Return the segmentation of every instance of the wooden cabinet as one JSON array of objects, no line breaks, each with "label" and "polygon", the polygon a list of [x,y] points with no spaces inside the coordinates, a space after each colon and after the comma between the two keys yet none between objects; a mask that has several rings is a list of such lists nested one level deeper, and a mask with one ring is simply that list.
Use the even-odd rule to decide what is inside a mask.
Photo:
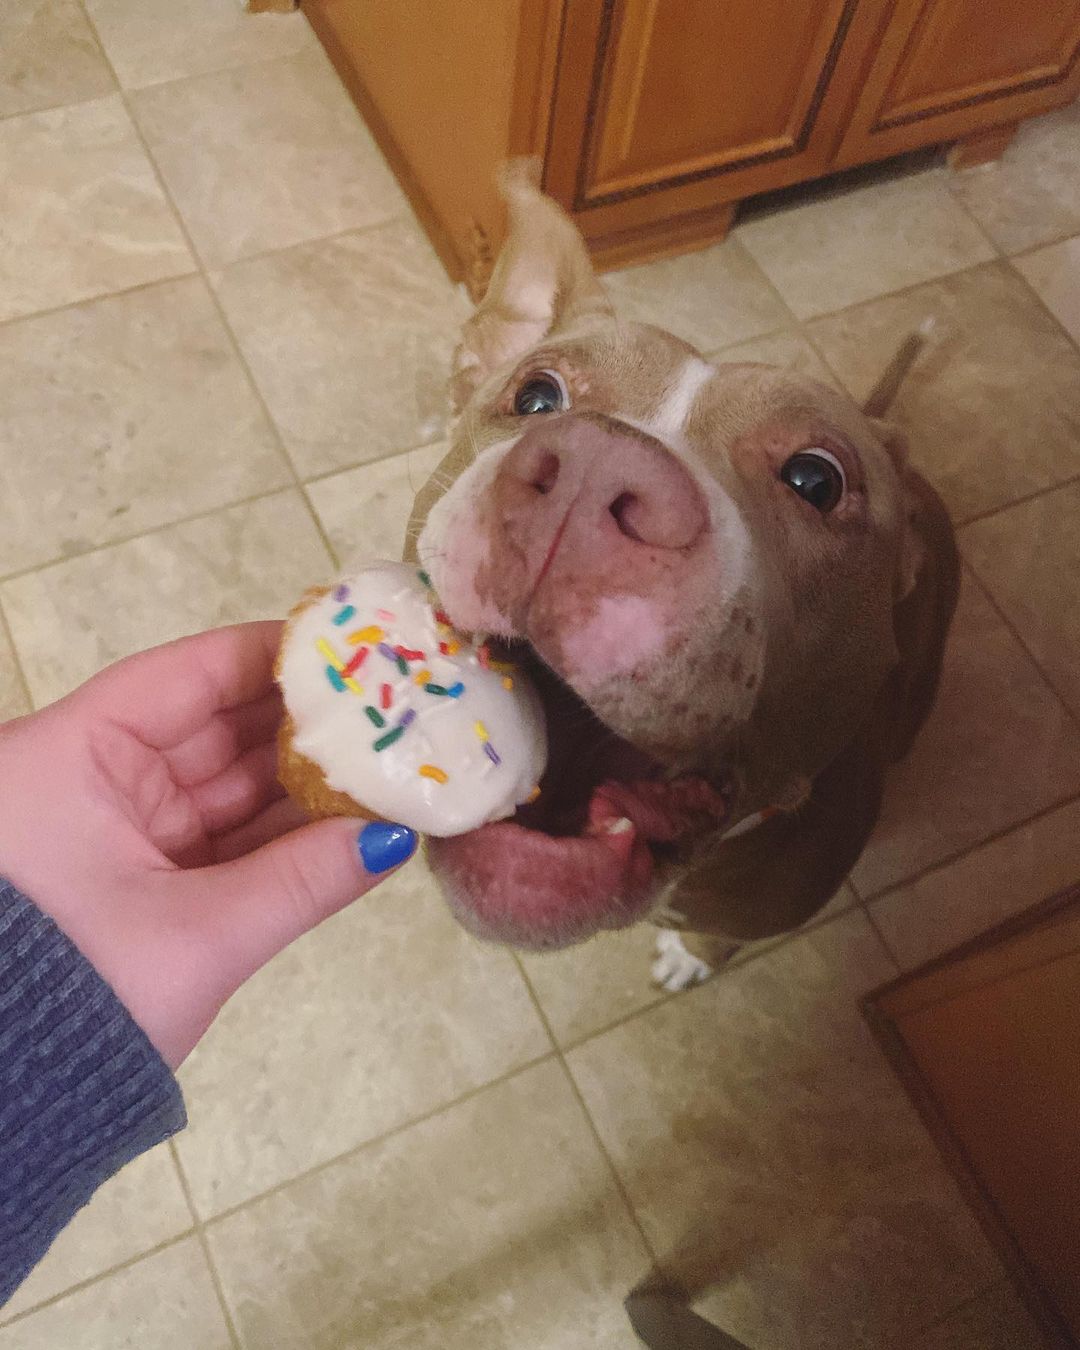
[{"label": "wooden cabinet", "polygon": [[1017,120],[1067,102],[1080,91],[1080,0],[482,0],[303,0],[303,6],[396,170],[451,273],[482,291],[502,230],[502,210],[493,185],[497,165],[510,155],[533,154],[542,161],[544,186],[574,215],[601,266],[677,251],[723,236],[738,201],[750,195],[934,143],[967,142],[975,154],[999,151]]}]

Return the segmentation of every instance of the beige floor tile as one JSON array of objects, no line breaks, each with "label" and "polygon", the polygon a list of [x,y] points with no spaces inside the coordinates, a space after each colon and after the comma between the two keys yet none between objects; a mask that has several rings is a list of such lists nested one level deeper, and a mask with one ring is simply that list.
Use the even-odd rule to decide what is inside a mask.
[{"label": "beige floor tile", "polygon": [[1016,138],[1000,160],[953,176],[952,188],[999,247],[1010,254],[1080,230],[1080,105],[1075,105],[1022,124]]},{"label": "beige floor tile", "polygon": [[967,581],[949,640],[942,683],[935,708],[908,758],[889,772],[882,815],[876,830],[852,875],[864,898],[940,862],[1080,790],[1080,735],[1025,653],[976,586]]},{"label": "beige floor tile", "polygon": [[621,318],[660,326],[703,350],[711,350],[776,329],[790,320],[790,314],[739,241],[733,238],[703,250],[606,274],[604,280]]},{"label": "beige floor tile", "polygon": [[0,117],[96,98],[115,89],[115,80],[94,39],[94,35],[77,0],[5,0],[0,9]]},{"label": "beige floor tile", "polygon": [[338,78],[321,51],[314,49],[273,62],[206,75],[135,92],[131,106],[198,251],[208,266],[219,267],[256,253],[285,247],[356,227],[378,224],[408,211],[404,198]]},{"label": "beige floor tile", "polygon": [[150,1350],[230,1350],[230,1340],[201,1248],[193,1237],[180,1242],[0,1330],[0,1350]]},{"label": "beige floor tile", "polygon": [[246,1350],[553,1350],[631,1350],[636,1344],[621,1307],[623,1297],[648,1268],[648,1260],[561,1070],[548,1062],[210,1226],[210,1244]]},{"label": "beige floor tile", "polygon": [[1074,714],[1080,719],[1080,485],[1073,484],[975,523],[961,532],[961,550]]},{"label": "beige floor tile", "polygon": [[15,655],[2,624],[0,624],[0,722],[23,714],[29,710],[29,704],[20,674],[18,670]]},{"label": "beige floor tile", "polygon": [[0,1324],[42,1302],[189,1230],[192,1222],[169,1147],[162,1145],[132,1161],[100,1189],[57,1238],[49,1252],[0,1312]]},{"label": "beige floor tile", "polygon": [[886,942],[904,970],[914,969],[1080,880],[1080,803],[1072,802],[1014,830],[872,903],[869,908]]},{"label": "beige floor tile", "polygon": [[401,558],[407,525],[415,496],[446,453],[447,445],[441,442],[368,465],[363,465],[309,484],[306,490],[342,567],[352,560]]},{"label": "beige floor tile", "polygon": [[[1025,277],[1076,343],[1080,345],[1080,235],[1042,248],[1013,260],[1013,264]],[[1076,133],[1080,139],[1080,126]]]},{"label": "beige floor tile", "polygon": [[[557,952],[521,954],[523,966],[556,1039],[564,1046],[592,1034],[607,1025],[668,997],[651,979],[658,929],[650,923],[641,923],[627,929],[599,934],[585,943]],[[805,928],[834,919],[858,903],[854,893],[846,883]],[[729,965],[756,959],[788,936],[745,944],[732,955]]]},{"label": "beige floor tile", "polygon": [[1031,1317],[1010,1285],[1002,1284],[977,1296],[936,1325],[907,1343],[910,1350],[1045,1350],[1046,1343]]},{"label": "beige floor tile", "polygon": [[190,521],[8,581],[0,592],[35,703],[40,706],[64,694],[105,665],[131,653],[186,634],[223,624],[284,615],[307,587],[332,573],[330,558],[298,491],[291,491]]},{"label": "beige floor tile", "polygon": [[817,1350],[874,1346],[949,1308],[996,1277],[997,1264],[858,1012],[857,998],[894,972],[864,916],[858,912],[821,926],[570,1051],[569,1064],[653,1245],[696,1288],[709,1287],[697,1306],[720,1327],[752,1346]]},{"label": "beige floor tile", "polygon": [[725,348],[713,354],[713,359],[720,363],[758,362],[780,367],[834,386],[838,383],[811,344],[799,333],[793,330],[785,330],[762,338],[757,338]]},{"label": "beige floor tile", "polygon": [[666,995],[650,981],[650,968],[655,952],[657,929],[650,924],[642,923],[620,931],[601,933],[584,943],[558,952],[522,954],[522,963],[557,1040],[564,1045],[660,1000]]},{"label": "beige floor tile", "polygon": [[448,415],[447,384],[453,347],[470,307],[451,285],[426,240],[411,221],[342,236],[235,265],[216,279],[229,318],[301,476],[309,478],[434,441],[444,434]]},{"label": "beige floor tile", "polygon": [[239,1],[228,3],[216,0],[85,0],[86,6],[122,86],[133,88],[291,54],[312,45],[315,38],[302,14],[248,14]]},{"label": "beige floor tile", "polygon": [[0,121],[0,276],[0,321],[191,271],[195,266],[118,95],[68,107]]},{"label": "beige floor tile", "polygon": [[262,972],[234,998],[180,1072],[191,1124],[176,1142],[200,1214],[209,1215],[237,1203],[442,1104],[548,1051],[550,1044],[509,953],[476,943],[452,920],[423,865],[416,862],[372,896],[304,938]]},{"label": "beige floor tile", "polygon": [[4,528],[0,535],[0,573],[19,571],[292,482],[289,467],[201,279],[187,278],[31,318],[0,328],[0,472],[4,481]]},{"label": "beige floor tile", "polygon": [[959,522],[1080,473],[1080,355],[1022,281],[1005,265],[992,265],[812,323],[809,331],[829,364],[857,399],[865,398],[904,336],[929,316],[938,320],[938,337],[912,370],[897,399],[894,415],[911,437],[913,462],[934,482]]},{"label": "beige floor tile", "polygon": [[873,184],[746,222],[735,233],[801,320],[838,309],[953,272],[994,257],[992,248],[950,193],[944,171],[936,170]]}]

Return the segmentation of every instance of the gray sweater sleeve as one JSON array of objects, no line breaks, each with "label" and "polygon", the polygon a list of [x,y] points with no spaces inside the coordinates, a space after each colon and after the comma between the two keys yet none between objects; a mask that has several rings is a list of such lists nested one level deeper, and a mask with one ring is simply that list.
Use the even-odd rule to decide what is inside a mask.
[{"label": "gray sweater sleeve", "polygon": [[14,887],[0,878],[0,1306],[46,1252],[54,1237],[102,1183],[134,1157],[183,1128],[187,1121],[178,1084],[156,1050],[107,984],[55,924]]}]

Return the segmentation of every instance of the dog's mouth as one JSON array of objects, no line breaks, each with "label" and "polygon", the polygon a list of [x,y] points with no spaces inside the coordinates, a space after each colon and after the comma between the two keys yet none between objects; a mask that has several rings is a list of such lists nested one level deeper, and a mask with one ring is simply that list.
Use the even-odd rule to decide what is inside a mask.
[{"label": "dog's mouth", "polygon": [[464,835],[429,840],[429,857],[453,911],[465,927],[485,938],[528,949],[558,948],[582,940],[602,928],[622,928],[640,919],[654,903],[664,868],[695,837],[722,824],[730,812],[725,793],[695,774],[672,774],[664,765],[609,729],[571,687],[546,665],[528,643],[505,644],[505,655],[528,672],[543,704],[550,752],[538,799],[519,808],[513,818],[484,826]]}]

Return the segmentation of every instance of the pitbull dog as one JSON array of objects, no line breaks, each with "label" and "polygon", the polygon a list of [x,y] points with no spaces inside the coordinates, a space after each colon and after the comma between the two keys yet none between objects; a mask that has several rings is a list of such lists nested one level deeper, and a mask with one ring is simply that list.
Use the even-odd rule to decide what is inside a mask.
[{"label": "pitbull dog", "polygon": [[406,551],[426,569],[456,627],[486,634],[533,677],[546,709],[551,755],[539,799],[508,820],[429,845],[430,862],[455,916],[482,938],[530,949],[558,948],[647,917],[675,930],[661,935],[655,976],[670,988],[694,982],[739,943],[796,928],[828,901],[858,857],[878,816],[886,768],[905,753],[932,705],[959,579],[951,522],[938,496],[906,462],[902,437],[881,418],[919,343],[907,342],[862,411],[832,387],[763,365],[715,363],[659,327],[617,321],[574,225],[517,167],[506,174],[509,233],[485,298],[464,329],[452,381],[460,415],[450,452],[416,499]]}]

